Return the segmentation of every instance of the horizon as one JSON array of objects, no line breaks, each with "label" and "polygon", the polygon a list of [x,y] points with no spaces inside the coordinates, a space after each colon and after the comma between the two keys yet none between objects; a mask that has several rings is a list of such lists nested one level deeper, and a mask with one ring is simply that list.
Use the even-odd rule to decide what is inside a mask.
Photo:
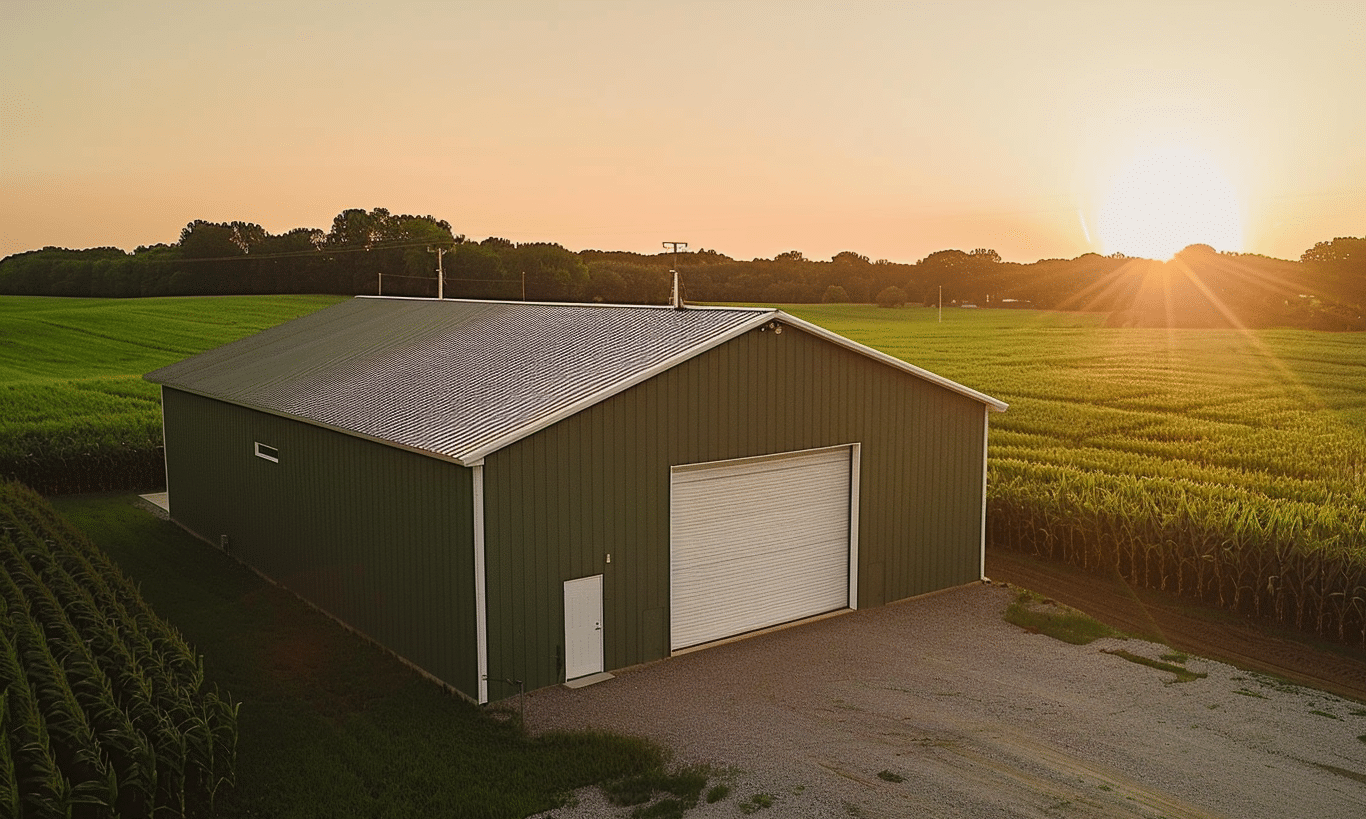
[{"label": "horizon", "polygon": [[251,222],[275,234],[299,227],[327,229],[341,210],[377,208],[447,220],[457,235],[656,255],[670,239],[746,261],[794,250],[821,262],[845,250],[909,265],[939,250],[993,248],[1006,261],[1023,263],[1113,253],[1163,260],[1189,243],[1292,261],[1319,242],[1366,234],[1366,112],[1343,102],[1366,97],[1366,54],[1354,34],[1366,26],[1366,6],[1345,2],[1302,7],[1272,3],[964,4],[711,3],[698,0],[662,5],[463,2],[457,6],[410,0],[377,10],[298,0],[227,16],[213,6],[147,2],[132,8],[6,4],[0,39],[0,257],[49,247],[125,249],[175,242],[189,221]]},{"label": "horizon", "polygon": [[[0,263],[11,256],[50,250],[81,252],[93,250],[114,249],[131,256],[140,248],[150,248],[158,246],[175,246],[177,241],[152,244],[144,243],[130,248],[113,245],[98,245],[86,247],[49,246],[16,251],[0,257]],[[732,255],[719,248],[690,248],[677,250],[676,256],[683,257],[704,253],[717,253],[735,263],[768,262],[776,261],[775,257],[761,257],[745,258]],[[676,255],[673,250],[641,251],[604,247],[566,248],[571,253],[630,253],[649,258]],[[1075,261],[1086,255],[1096,255],[1115,259],[1117,254],[1104,254],[1092,249],[1071,257],[1047,257],[1029,260],[1000,259],[1000,263],[1026,266],[1051,261]],[[971,250],[960,248],[938,248],[917,259],[904,261],[872,258],[865,254],[869,263],[886,263],[897,265],[913,266],[922,263],[928,256],[942,252],[958,252],[971,254]],[[1215,253],[1257,256],[1283,262],[1299,262],[1302,251],[1291,258],[1269,256],[1248,251],[1221,251],[1214,247]],[[299,256],[296,251],[280,254],[251,254],[240,256],[223,257],[220,261],[229,261]],[[1165,258],[1131,255],[1120,252],[1119,256],[1134,261],[1142,261],[1166,264],[1175,260],[1175,255]],[[504,239],[499,236],[489,236],[477,239],[461,235],[452,225],[452,230],[458,244],[463,243],[479,244],[486,239]],[[830,264],[834,258],[814,258],[803,252],[801,262]],[[524,244],[561,244],[547,240],[528,239]],[[1180,249],[1184,250],[1197,246],[1213,247],[1204,242],[1196,242]],[[1333,237],[1318,240],[1314,244],[1331,242],[1335,239],[1356,237]],[[319,246],[317,253],[328,254],[328,248]],[[430,216],[440,220],[439,214],[412,214],[419,216]],[[833,255],[845,252],[858,252],[858,248],[848,248]],[[789,248],[786,252],[795,251],[801,253],[801,248]],[[196,261],[211,261],[203,258]],[[294,226],[307,228],[312,226]]]}]

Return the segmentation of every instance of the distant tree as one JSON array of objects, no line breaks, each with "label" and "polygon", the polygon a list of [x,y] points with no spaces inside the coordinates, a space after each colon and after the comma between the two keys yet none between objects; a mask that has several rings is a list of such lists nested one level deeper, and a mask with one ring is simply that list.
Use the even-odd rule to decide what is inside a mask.
[{"label": "distant tree", "polygon": [[449,247],[464,242],[464,236],[454,234],[450,224],[444,220],[437,219],[429,215],[417,216],[400,214],[390,217],[384,225],[382,241],[409,244],[421,243],[435,247]]},{"label": "distant tree", "polygon": [[348,281],[352,292],[376,292],[381,289],[386,294],[432,296],[436,294],[436,257],[428,248],[452,247],[463,242],[465,237],[454,235],[448,222],[430,216],[396,215],[383,208],[376,208],[368,212],[362,209],[349,209],[338,214],[323,241],[325,250],[335,251],[329,262],[339,279]]},{"label": "distant tree", "polygon": [[261,226],[244,222],[214,223],[195,219],[181,231],[179,246],[185,258],[196,259],[228,258],[252,253],[265,240],[267,233]]},{"label": "distant tree", "polygon": [[869,257],[852,251],[843,251],[836,254],[832,259],[832,263],[839,265],[866,265],[870,264]]},{"label": "distant tree", "polygon": [[501,255],[495,250],[483,243],[468,242],[456,245],[453,252],[446,256],[447,295],[471,298],[500,299],[519,299],[521,295],[521,273],[514,275],[508,273]]},{"label": "distant tree", "polygon": [[995,250],[987,248],[976,248],[970,254],[959,250],[945,250],[932,253],[916,264],[919,268],[944,273],[958,273],[967,272],[980,273],[1003,260]]},{"label": "distant tree", "polygon": [[343,211],[334,218],[331,229],[326,236],[326,244],[332,247],[368,248],[381,241],[384,235],[384,226],[390,216],[387,209],[377,208],[367,213],[364,209],[348,209]]},{"label": "distant tree", "polygon": [[1183,258],[1188,260],[1201,259],[1207,259],[1218,255],[1218,252],[1211,245],[1200,243],[1187,246],[1176,254],[1176,258]]},{"label": "distant tree", "polygon": [[[591,301],[624,304],[659,304],[667,301],[671,282],[667,272],[656,264],[647,263],[648,256],[636,260],[597,257],[588,262],[589,278],[582,297]],[[688,297],[689,275],[683,274],[684,296]]]},{"label": "distant tree", "polygon": [[449,223],[430,216],[394,215],[384,208],[376,208],[367,213],[362,209],[347,209],[334,218],[332,228],[325,238],[325,243],[330,246],[354,248],[371,248],[387,244],[431,244],[435,246],[449,246],[462,242],[464,237],[453,234]]},{"label": "distant tree", "polygon": [[1359,311],[1366,310],[1366,238],[1338,237],[1329,242],[1320,242],[1300,256],[1302,265],[1312,271],[1315,285],[1329,287],[1348,303],[1356,305]]},{"label": "distant tree", "polygon": [[960,250],[953,249],[933,252],[917,263],[917,267],[934,271],[960,271],[968,269],[973,264],[973,258],[968,254]]},{"label": "distant tree", "polygon": [[504,257],[504,263],[510,273],[516,275],[525,274],[527,298],[531,300],[572,300],[578,298],[589,281],[587,265],[575,254],[555,243],[527,243],[518,245]]},{"label": "distant tree", "polygon": [[257,250],[261,255],[297,254],[315,252],[320,248],[325,240],[325,235],[321,230],[314,228],[296,228],[281,234],[269,234],[259,243]]},{"label": "distant tree", "polygon": [[822,297],[822,303],[849,303],[849,297],[844,287],[837,285],[829,285],[826,289]]},{"label": "distant tree", "polygon": [[781,253],[774,257],[773,262],[801,262],[805,261],[804,255],[800,251],[794,250]]},{"label": "distant tree", "polygon": [[693,260],[700,264],[716,264],[735,261],[732,258],[716,251],[703,248],[692,254]]},{"label": "distant tree", "polygon": [[877,294],[875,301],[878,306],[890,308],[904,306],[908,300],[905,291],[901,288],[897,286],[890,286],[885,288]]},{"label": "distant tree", "polygon": [[1319,242],[1301,255],[1301,262],[1313,262],[1334,264],[1351,262],[1360,263],[1366,263],[1366,238],[1338,237],[1329,242]]}]

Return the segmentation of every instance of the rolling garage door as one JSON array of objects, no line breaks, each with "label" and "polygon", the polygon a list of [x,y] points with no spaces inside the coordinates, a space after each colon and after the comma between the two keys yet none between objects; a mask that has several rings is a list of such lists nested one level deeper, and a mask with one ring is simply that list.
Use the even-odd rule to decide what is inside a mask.
[{"label": "rolling garage door", "polygon": [[851,447],[675,467],[671,476],[671,651],[846,607],[849,603],[851,476]]}]

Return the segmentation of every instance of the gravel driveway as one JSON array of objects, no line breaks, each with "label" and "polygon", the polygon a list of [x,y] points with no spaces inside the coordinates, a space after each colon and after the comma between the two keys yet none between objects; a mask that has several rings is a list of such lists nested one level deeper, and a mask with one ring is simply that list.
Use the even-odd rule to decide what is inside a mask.
[{"label": "gravel driveway", "polygon": [[[526,695],[526,721],[533,730],[596,727],[650,737],[673,749],[678,763],[705,762],[723,770],[733,792],[721,803],[699,805],[688,817],[740,816],[739,804],[758,792],[772,796],[772,806],[755,814],[775,817],[1093,817],[1366,817],[1366,705],[1193,657],[1185,666],[1208,677],[1178,684],[1173,675],[1104,652],[1116,648],[1156,659],[1169,648],[1137,640],[1104,640],[1077,647],[1022,630],[1001,620],[1014,591],[997,586],[975,585],[879,608],[854,612],[630,669],[607,682],[577,690],[555,687]],[[610,808],[594,788],[578,793],[578,805],[548,814],[563,818],[629,815],[630,809]]]}]

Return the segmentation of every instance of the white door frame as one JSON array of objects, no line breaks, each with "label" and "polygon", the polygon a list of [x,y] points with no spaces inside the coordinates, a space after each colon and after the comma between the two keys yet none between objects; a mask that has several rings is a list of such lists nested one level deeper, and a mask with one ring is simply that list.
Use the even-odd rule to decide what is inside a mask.
[{"label": "white door frame", "polygon": [[603,574],[564,581],[565,671],[565,681],[600,673],[604,670],[603,647]]}]

